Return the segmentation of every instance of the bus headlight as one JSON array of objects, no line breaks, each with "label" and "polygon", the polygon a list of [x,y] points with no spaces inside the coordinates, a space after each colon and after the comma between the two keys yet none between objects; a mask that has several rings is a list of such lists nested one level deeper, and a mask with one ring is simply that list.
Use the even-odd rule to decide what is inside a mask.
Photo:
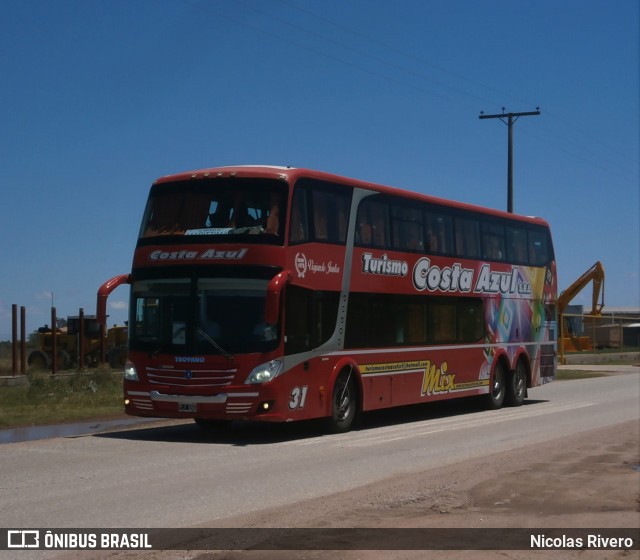
[{"label": "bus headlight", "polygon": [[270,362],[260,365],[253,369],[245,381],[245,384],[261,384],[272,380],[282,372],[283,366],[282,361],[278,360],[272,360]]},{"label": "bus headlight", "polygon": [[139,380],[138,376],[137,371],[134,365],[131,361],[127,360],[125,364],[124,375],[124,379],[131,381],[137,381]]}]

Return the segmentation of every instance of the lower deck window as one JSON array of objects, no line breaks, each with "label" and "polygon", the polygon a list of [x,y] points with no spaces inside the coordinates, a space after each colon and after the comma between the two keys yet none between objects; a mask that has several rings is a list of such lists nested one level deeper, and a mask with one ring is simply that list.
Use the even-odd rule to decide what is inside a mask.
[{"label": "lower deck window", "polygon": [[313,290],[291,285],[286,288],[285,326],[285,354],[289,355],[308,351],[318,347],[327,341],[333,335],[336,325],[339,300],[339,292]]},{"label": "lower deck window", "polygon": [[483,301],[479,298],[409,296],[392,294],[351,293],[349,299],[346,327],[345,347],[350,348],[407,346],[417,345],[476,342],[484,337]]}]

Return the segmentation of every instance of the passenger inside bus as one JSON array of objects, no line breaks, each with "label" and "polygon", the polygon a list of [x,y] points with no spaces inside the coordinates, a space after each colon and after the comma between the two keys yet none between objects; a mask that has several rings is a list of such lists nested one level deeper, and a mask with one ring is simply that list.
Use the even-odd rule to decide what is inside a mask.
[{"label": "passenger inside bus", "polygon": [[412,251],[423,251],[424,247],[422,236],[422,232],[421,227],[418,223],[406,222],[404,229],[406,248]]},{"label": "passenger inside bus", "polygon": [[324,241],[328,240],[327,213],[326,198],[324,194],[318,191],[313,191],[313,202],[314,236],[316,241]]},{"label": "passenger inside bus", "polygon": [[360,216],[360,220],[358,224],[357,235],[357,242],[364,245],[370,245],[372,241],[372,227],[364,216]]},{"label": "passenger inside bus", "polygon": [[254,225],[253,221],[250,217],[248,211],[247,206],[244,202],[240,201],[235,206],[230,220],[228,225],[233,229],[237,228],[241,228],[250,227]]},{"label": "passenger inside bus", "polygon": [[307,227],[305,203],[306,203],[305,191],[299,189],[293,199],[291,222],[290,241],[293,243],[307,241]]},{"label": "passenger inside bus", "polygon": [[379,211],[377,213],[378,208],[372,206],[373,214],[374,214],[373,221],[372,231],[373,235],[373,245],[380,247],[387,247],[387,230],[385,217],[383,213]]},{"label": "passenger inside bus", "polygon": [[279,231],[279,219],[280,207],[281,195],[278,193],[272,192],[270,196],[270,208],[268,216],[266,222],[265,233],[277,235]]}]

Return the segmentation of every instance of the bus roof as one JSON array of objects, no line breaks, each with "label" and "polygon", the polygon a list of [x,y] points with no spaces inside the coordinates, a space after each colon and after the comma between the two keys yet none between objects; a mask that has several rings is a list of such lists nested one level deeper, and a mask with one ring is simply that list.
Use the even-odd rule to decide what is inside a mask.
[{"label": "bus roof", "polygon": [[375,191],[393,196],[440,205],[483,214],[531,223],[535,223],[548,227],[548,223],[542,218],[509,213],[505,211],[442,198],[396,187],[388,186],[310,169],[284,166],[262,165],[234,165],[200,169],[160,177],[153,184],[221,177],[240,177],[255,178],[260,177],[283,180],[293,185],[299,178],[308,178],[347,185],[352,187]]}]

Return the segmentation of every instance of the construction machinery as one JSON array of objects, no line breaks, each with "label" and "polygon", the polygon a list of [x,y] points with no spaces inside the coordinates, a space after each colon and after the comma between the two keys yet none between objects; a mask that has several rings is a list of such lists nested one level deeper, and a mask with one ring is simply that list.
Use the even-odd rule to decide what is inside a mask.
[{"label": "construction machinery", "polygon": [[119,326],[107,327],[106,303],[109,295],[116,287],[129,282],[129,275],[118,275],[105,283],[98,289],[96,315],[88,315],[68,316],[65,327],[53,329],[47,326],[38,329],[38,348],[28,356],[28,366],[34,369],[48,369],[52,367],[54,353],[56,357],[56,369],[67,369],[71,367],[93,367],[106,362],[113,368],[124,368],[126,358],[128,335],[128,326]]},{"label": "construction machinery", "polygon": [[[86,315],[82,316],[68,316],[66,322],[66,326],[56,328],[55,335],[55,353],[57,357],[57,369],[63,370],[73,367],[95,367],[104,361],[115,368],[125,366],[128,331],[127,326],[116,326],[106,329],[104,344],[106,351],[105,360],[102,360],[101,327],[96,316]],[[38,349],[30,353],[27,361],[30,368],[37,369],[51,369],[53,358],[54,334],[52,329],[46,325],[38,329],[37,335]],[[81,335],[81,324],[85,325]]]},{"label": "construction machinery", "polygon": [[557,300],[558,320],[561,327],[561,335],[559,339],[560,346],[559,350],[561,359],[564,362],[564,351],[584,351],[593,349],[593,344],[590,338],[585,336],[578,336],[572,318],[565,316],[566,308],[576,295],[580,292],[591,282],[593,283],[592,300],[592,308],[587,315],[594,318],[600,317],[604,306],[604,290],[605,272],[602,262],[598,261],[585,272],[565,290],[561,293]]}]

